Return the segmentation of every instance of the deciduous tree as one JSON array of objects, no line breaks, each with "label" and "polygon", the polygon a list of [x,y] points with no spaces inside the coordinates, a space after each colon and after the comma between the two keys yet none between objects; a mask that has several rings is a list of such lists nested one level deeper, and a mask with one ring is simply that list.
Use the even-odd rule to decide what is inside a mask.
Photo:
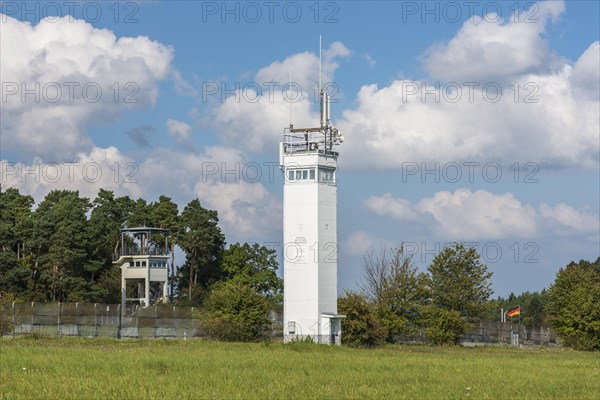
[{"label": "deciduous tree", "polygon": [[480,317],[484,315],[486,306],[489,296],[493,293],[490,280],[492,273],[487,271],[487,265],[480,263],[480,256],[475,249],[466,247],[462,244],[458,243],[445,247],[434,259],[428,269],[430,276],[430,286],[433,303],[436,307],[447,310],[454,310],[467,319]]},{"label": "deciduous tree", "polygon": [[278,263],[276,257],[276,251],[257,244],[240,243],[236,243],[231,245],[225,250],[223,260],[223,271],[227,279],[253,287],[257,292],[273,299],[280,300],[283,287],[282,279],[277,276]]},{"label": "deciduous tree", "polygon": [[547,309],[549,322],[563,339],[566,345],[580,349],[600,350],[600,257],[593,263],[583,260],[578,263],[572,262],[564,268],[561,268],[557,274],[555,281],[548,290],[548,298]]}]

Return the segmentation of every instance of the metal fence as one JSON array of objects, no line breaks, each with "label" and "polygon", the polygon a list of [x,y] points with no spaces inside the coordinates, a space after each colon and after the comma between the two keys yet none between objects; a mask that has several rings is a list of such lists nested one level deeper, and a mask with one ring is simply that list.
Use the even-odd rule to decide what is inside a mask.
[{"label": "metal fence", "polygon": [[202,335],[198,321],[194,317],[194,307],[159,306],[143,307],[134,305],[122,307],[114,304],[62,303],[21,303],[13,302],[0,304],[0,334],[5,335],[39,334],[46,336],[71,336],[121,338],[184,338]]},{"label": "metal fence", "polygon": [[463,337],[463,341],[473,343],[503,343],[516,345],[545,346],[555,346],[559,345],[559,340],[553,331],[548,327],[496,322],[480,322],[476,325],[471,327],[469,331]]},{"label": "metal fence", "polygon": [[[173,338],[210,337],[195,316],[196,311],[195,307],[183,307],[168,305],[145,307],[134,305],[121,306],[116,304],[8,302],[0,304],[0,336],[13,336],[31,334],[37,334],[45,336],[71,336],[117,338]],[[550,328],[542,326],[529,326],[507,323],[482,321],[471,325],[462,338],[463,345],[472,345],[508,344],[526,346],[560,346],[559,340]],[[271,325],[264,327],[264,339],[284,340],[280,313],[272,312],[270,317]],[[397,343],[429,343],[428,337],[423,329],[416,329],[413,335],[395,337]],[[329,336],[318,339],[322,343],[328,343],[333,339]],[[335,343],[340,339],[334,338]]]},{"label": "metal fence", "polygon": [[[462,336],[461,341],[463,345],[468,346],[487,345],[502,344],[526,346],[559,346],[560,342],[556,335],[549,327],[541,326],[534,326],[488,321],[481,321],[471,325]],[[421,344],[430,343],[427,335],[423,329],[417,329],[413,335],[396,337],[395,341],[399,343],[417,343]]]}]

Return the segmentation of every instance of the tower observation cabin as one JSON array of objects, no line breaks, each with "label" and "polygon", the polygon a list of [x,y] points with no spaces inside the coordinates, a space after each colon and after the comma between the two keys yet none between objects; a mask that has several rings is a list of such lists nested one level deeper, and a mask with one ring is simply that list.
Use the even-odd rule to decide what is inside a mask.
[{"label": "tower observation cabin", "polygon": [[341,344],[341,321],[345,316],[337,314],[337,181],[336,177],[338,152],[336,148],[344,141],[342,132],[332,125],[330,117],[330,98],[326,91],[319,87],[320,99],[320,125],[315,127],[294,127],[292,123],[284,131],[279,150],[279,161],[284,177],[283,227],[284,235],[284,342],[308,338],[320,343]]},{"label": "tower observation cabin", "polygon": [[167,293],[169,248],[168,243],[168,229],[143,227],[120,229],[120,250],[113,264],[119,266],[121,270],[121,282],[122,304],[138,304],[144,307],[161,302],[166,302]]}]

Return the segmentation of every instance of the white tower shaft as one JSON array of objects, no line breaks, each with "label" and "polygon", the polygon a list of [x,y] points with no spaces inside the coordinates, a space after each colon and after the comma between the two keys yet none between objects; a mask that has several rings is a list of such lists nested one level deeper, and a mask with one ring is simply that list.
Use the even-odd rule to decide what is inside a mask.
[{"label": "white tower shaft", "polygon": [[320,101],[321,121],[320,127],[295,129],[291,124],[284,134],[284,139],[280,147],[280,162],[284,175],[284,334],[284,341],[308,338],[321,343],[341,344],[341,319],[345,316],[337,315],[337,184],[336,177],[338,153],[334,149],[341,141],[341,133],[330,124],[329,97],[322,89]]}]

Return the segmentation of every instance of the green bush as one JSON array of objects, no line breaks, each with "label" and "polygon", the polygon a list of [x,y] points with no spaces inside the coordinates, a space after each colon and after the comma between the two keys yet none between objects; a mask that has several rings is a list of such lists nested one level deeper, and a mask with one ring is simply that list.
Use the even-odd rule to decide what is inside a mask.
[{"label": "green bush", "polygon": [[258,293],[253,287],[236,282],[229,281],[216,283],[207,298],[200,316],[201,325],[205,333],[214,338],[227,341],[257,341],[265,336],[265,328],[269,323],[268,315],[271,309],[271,304],[266,297]]},{"label": "green bush", "polygon": [[346,292],[343,297],[338,299],[338,311],[346,316],[342,323],[342,343],[348,345],[358,347],[370,347],[383,343],[387,335],[386,330],[375,316],[371,307],[363,295],[350,292]]},{"label": "green bush", "polygon": [[426,326],[425,331],[429,341],[433,344],[438,345],[456,345],[460,344],[461,338],[467,327],[467,323],[463,317],[456,311],[452,310],[447,310],[439,308],[430,307],[425,310],[425,320]]}]

